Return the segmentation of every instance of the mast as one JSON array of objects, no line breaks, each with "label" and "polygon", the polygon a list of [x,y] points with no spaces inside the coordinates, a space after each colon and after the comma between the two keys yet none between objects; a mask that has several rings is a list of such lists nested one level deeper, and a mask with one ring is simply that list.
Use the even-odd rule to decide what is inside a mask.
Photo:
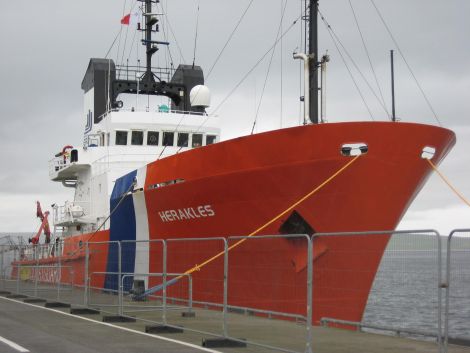
[{"label": "mast", "polygon": [[309,46],[308,50],[309,58],[309,107],[310,121],[314,124],[318,124],[319,120],[318,113],[318,93],[319,89],[318,80],[318,26],[317,17],[319,0],[309,0]]},{"label": "mast", "polygon": [[[153,41],[152,38],[153,26],[158,23],[158,19],[152,12],[152,3],[156,0],[139,0],[141,1],[145,1],[145,11],[144,15],[145,33],[145,39],[142,41],[146,48],[146,71],[142,80],[148,84],[151,84],[155,82],[154,76],[152,72],[152,57],[158,50],[157,44],[168,44],[161,42]],[[158,30],[158,26],[155,30],[157,32]]]}]

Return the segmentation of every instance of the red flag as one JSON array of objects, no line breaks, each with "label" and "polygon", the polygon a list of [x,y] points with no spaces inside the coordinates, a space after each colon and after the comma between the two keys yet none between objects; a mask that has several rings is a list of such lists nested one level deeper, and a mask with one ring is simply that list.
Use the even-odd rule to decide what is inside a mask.
[{"label": "red flag", "polygon": [[139,16],[138,12],[134,12],[136,13],[130,13],[124,16],[121,20],[121,24],[124,25],[130,25],[134,24],[138,22]]},{"label": "red flag", "polygon": [[130,20],[131,14],[128,14],[124,16],[121,20],[121,24],[125,25],[129,25],[130,24]]}]

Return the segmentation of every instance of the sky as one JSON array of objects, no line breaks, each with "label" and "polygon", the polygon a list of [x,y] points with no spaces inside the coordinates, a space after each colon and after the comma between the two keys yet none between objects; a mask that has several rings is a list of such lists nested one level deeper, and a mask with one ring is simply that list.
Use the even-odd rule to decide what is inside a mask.
[{"label": "sky", "polygon": [[[121,27],[120,19],[133,8],[134,0],[26,1],[18,2],[1,1],[0,44],[1,52],[0,79],[0,166],[0,232],[34,232],[40,224],[35,218],[35,201],[40,200],[45,206],[73,199],[72,191],[48,180],[48,161],[66,145],[81,145],[85,123],[82,111],[83,95],[80,85],[90,57],[104,57],[114,39],[118,37],[109,55],[114,61],[136,63],[136,53],[131,50],[133,33],[129,27]],[[302,49],[300,21],[292,25],[300,15],[301,0],[260,0],[254,0],[234,35],[209,75],[209,71],[250,0],[162,0],[174,36],[169,36],[171,55],[175,64],[195,62],[205,70],[206,84],[211,90],[213,103],[209,112],[215,112],[222,120],[222,138],[227,139],[250,133],[256,116],[256,132],[300,124],[300,63],[292,60],[292,53]],[[443,126],[453,130],[457,136],[457,144],[439,168],[462,194],[470,199],[470,47],[468,43],[470,2],[466,0],[374,0]],[[397,50],[369,0],[320,0],[320,10],[360,70],[377,92],[377,87],[350,8],[352,4],[388,109],[390,110],[390,82],[389,49]],[[319,41],[320,53],[330,55],[326,76],[326,121],[331,122],[361,120],[387,120],[387,115],[360,77],[352,63],[348,63],[372,114],[364,105],[330,36],[320,20]],[[437,176],[433,175],[411,206],[401,224],[402,229],[433,228],[445,233],[455,228],[470,227],[470,208],[457,198]],[[411,76],[403,58],[396,51],[395,58],[396,101],[397,116],[403,121],[438,124]],[[230,96],[232,90],[275,41],[278,31],[287,33],[276,45],[266,83],[265,79],[271,56],[270,51]],[[168,62],[169,52],[162,48],[157,64]]]}]

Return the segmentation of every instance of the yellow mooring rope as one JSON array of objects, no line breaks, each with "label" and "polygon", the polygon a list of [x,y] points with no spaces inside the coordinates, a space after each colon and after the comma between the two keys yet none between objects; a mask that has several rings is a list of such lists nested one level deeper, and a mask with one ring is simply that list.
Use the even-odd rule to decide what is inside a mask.
[{"label": "yellow mooring rope", "polygon": [[[247,237],[240,240],[228,248],[229,251],[237,247],[246,241],[250,237],[254,236],[267,227],[292,210],[307,199],[316,193],[339,175],[356,161],[361,155],[357,155],[351,160],[338,170],[332,175],[318,186],[304,196],[285,210],[254,231],[247,236]],[[202,267],[203,267],[212,262],[223,255],[224,255],[225,251],[222,251],[200,264],[195,266],[184,273],[184,275],[190,274],[196,271],[200,271]]]},{"label": "yellow mooring rope", "polygon": [[450,188],[462,201],[470,207],[470,202],[456,189],[444,175],[440,172],[435,164],[429,159],[427,159],[427,160],[430,165],[434,170],[441,178]]}]

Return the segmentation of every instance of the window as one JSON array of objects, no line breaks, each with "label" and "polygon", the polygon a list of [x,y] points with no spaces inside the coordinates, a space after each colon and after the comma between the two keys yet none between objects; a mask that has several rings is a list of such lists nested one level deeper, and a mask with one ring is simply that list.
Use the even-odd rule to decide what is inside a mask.
[{"label": "window", "polygon": [[116,135],[115,144],[118,145],[127,145],[127,138],[128,132],[126,131],[116,131]]},{"label": "window", "polygon": [[178,137],[177,146],[180,147],[188,147],[189,134],[187,133],[178,133]]},{"label": "window", "polygon": [[147,136],[147,145],[154,146],[158,146],[159,142],[159,132],[157,131],[148,131]]},{"label": "window", "polygon": [[163,132],[163,145],[166,146],[173,146],[174,144],[174,132]]},{"label": "window", "polygon": [[206,138],[206,145],[208,145],[212,144],[216,142],[216,136],[214,135],[207,135]]},{"label": "window", "polygon": [[132,131],[131,138],[131,145],[143,145],[143,131]]},{"label": "window", "polygon": [[192,137],[192,146],[193,148],[202,146],[203,135],[201,134],[193,134]]}]

